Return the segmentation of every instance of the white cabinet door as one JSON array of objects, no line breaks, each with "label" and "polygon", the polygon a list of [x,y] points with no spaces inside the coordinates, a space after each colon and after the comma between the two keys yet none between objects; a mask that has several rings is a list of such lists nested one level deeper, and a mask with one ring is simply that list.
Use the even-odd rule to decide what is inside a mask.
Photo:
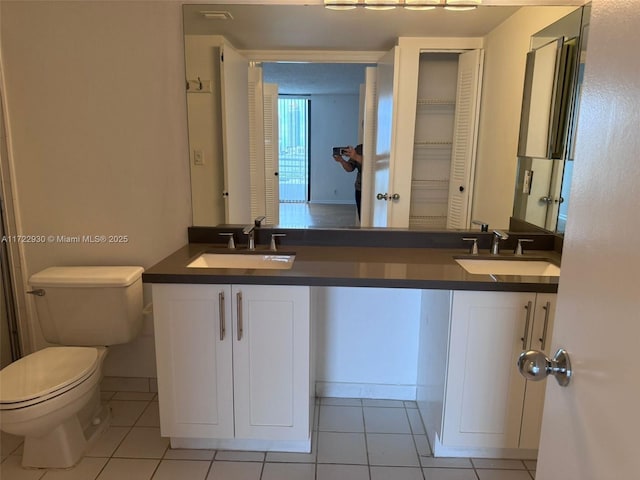
[{"label": "white cabinet door", "polygon": [[228,286],[153,284],[154,319],[161,426],[161,435],[170,437],[219,438],[232,438],[234,434],[233,415],[232,369],[230,311],[228,298],[232,289]]},{"label": "white cabinet door", "polygon": [[[295,443],[279,444],[280,449],[291,446],[300,452],[300,445],[309,441],[311,408],[310,331],[309,286],[292,286],[153,284],[155,337],[162,436],[183,439],[219,439],[227,441],[224,445],[236,448],[254,444],[240,442],[244,440],[290,441]],[[269,448],[263,442],[260,447]]]},{"label": "white cabinet door", "polygon": [[[525,394],[519,447],[527,449],[538,449],[542,419],[544,400],[547,382],[543,381],[536,382],[532,381],[526,381]],[[544,351],[550,359],[555,352],[551,352],[550,348],[554,321],[556,294],[538,294],[536,298],[534,321],[528,349]]]},{"label": "white cabinet door", "polygon": [[525,382],[515,367],[517,358],[528,339],[524,338],[528,311],[524,308],[531,305],[530,312],[535,302],[535,294],[529,293],[455,291],[453,296],[449,359],[442,440],[445,445],[461,447],[518,448],[522,410],[525,392]]},{"label": "white cabinet door", "polygon": [[233,287],[234,317],[234,344],[233,349],[236,438],[279,440],[298,440],[306,438],[309,433],[310,338],[309,325],[309,286],[265,286],[244,285]]},{"label": "white cabinet door", "polygon": [[455,447],[536,450],[538,446],[546,382],[529,382],[519,375],[516,365],[517,358],[524,349],[540,349],[549,354],[556,294],[515,293],[511,292],[454,292],[452,308],[449,360],[442,441],[444,445]]}]

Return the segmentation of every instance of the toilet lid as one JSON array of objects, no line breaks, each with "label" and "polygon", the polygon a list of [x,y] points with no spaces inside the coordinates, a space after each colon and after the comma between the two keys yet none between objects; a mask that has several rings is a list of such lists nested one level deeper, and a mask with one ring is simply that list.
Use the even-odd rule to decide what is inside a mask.
[{"label": "toilet lid", "polygon": [[0,371],[0,404],[23,402],[37,398],[65,388],[92,373],[97,366],[98,350],[93,347],[49,347],[22,358],[6,367]]}]

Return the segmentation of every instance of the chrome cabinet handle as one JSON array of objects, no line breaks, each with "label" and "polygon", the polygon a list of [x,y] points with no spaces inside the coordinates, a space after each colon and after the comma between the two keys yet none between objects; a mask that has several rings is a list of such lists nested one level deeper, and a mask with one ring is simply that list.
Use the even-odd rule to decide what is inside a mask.
[{"label": "chrome cabinet handle", "polygon": [[540,349],[544,351],[545,349],[547,335],[549,319],[550,315],[551,302],[547,301],[543,308],[545,312],[542,337],[538,339],[541,343]]},{"label": "chrome cabinet handle", "polygon": [[561,348],[556,353],[551,360],[542,351],[531,350],[521,353],[517,361],[517,364],[520,374],[528,380],[539,381],[544,379],[549,375],[553,375],[560,386],[566,386],[569,384],[572,374],[570,359],[567,351]]},{"label": "chrome cabinet handle", "polygon": [[239,342],[242,338],[243,332],[242,305],[242,293],[238,292],[236,295],[237,305],[237,339]]},{"label": "chrome cabinet handle", "polygon": [[45,296],[46,293],[44,289],[34,289],[36,290],[32,290],[25,292],[28,294],[34,295],[37,296]]},{"label": "chrome cabinet handle", "polygon": [[224,296],[224,292],[220,292],[218,296],[219,298],[219,309],[220,331],[220,341],[223,341],[225,336],[226,330],[225,319]]},{"label": "chrome cabinet handle", "polygon": [[521,337],[522,343],[522,348],[526,350],[527,344],[527,340],[529,329],[531,313],[532,305],[532,301],[529,301],[525,307],[524,307],[527,313],[526,312],[526,317],[524,333],[523,337]]},{"label": "chrome cabinet handle", "polygon": [[383,193],[378,193],[376,196],[377,199],[380,200],[388,200],[388,196],[387,193],[381,194]]},{"label": "chrome cabinet handle", "polygon": [[394,193],[394,194],[390,196],[390,200],[398,200],[400,199],[400,195],[398,193]]}]

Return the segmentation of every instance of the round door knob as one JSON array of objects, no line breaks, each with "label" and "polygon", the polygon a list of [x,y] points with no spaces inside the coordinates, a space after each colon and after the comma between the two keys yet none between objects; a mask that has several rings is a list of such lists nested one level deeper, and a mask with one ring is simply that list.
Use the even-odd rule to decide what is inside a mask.
[{"label": "round door knob", "polygon": [[553,375],[560,386],[567,386],[570,381],[572,373],[569,356],[567,351],[563,349],[559,349],[553,358],[549,359],[544,352],[533,350],[526,351],[520,354],[517,364],[520,374],[528,380],[537,381],[543,380],[549,375]]},{"label": "round door knob", "polygon": [[549,204],[553,203],[553,198],[548,196],[544,196],[539,198],[540,202],[546,203]]},{"label": "round door knob", "polygon": [[377,199],[380,200],[388,200],[388,196],[387,193],[383,194],[382,193],[378,193],[376,196]]},{"label": "round door knob", "polygon": [[394,193],[390,198],[392,200],[399,200],[400,196],[398,193]]},{"label": "round door knob", "polygon": [[465,188],[464,186],[459,186],[459,190],[460,192],[464,192]]}]

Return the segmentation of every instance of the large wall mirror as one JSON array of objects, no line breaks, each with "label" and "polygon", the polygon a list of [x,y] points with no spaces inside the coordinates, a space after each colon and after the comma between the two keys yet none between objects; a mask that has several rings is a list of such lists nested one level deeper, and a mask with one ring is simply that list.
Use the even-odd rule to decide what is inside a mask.
[{"label": "large wall mirror", "polygon": [[[412,227],[409,213],[423,197],[435,202],[427,209],[434,217],[447,215],[449,191],[465,191],[468,212],[461,228],[469,228],[471,216],[484,219],[500,209],[490,226],[505,229],[512,211],[519,134],[517,121],[508,132],[496,124],[493,113],[512,109],[519,118],[526,61],[532,35],[580,7],[558,3],[546,6],[483,6],[468,12],[403,10],[373,11],[359,8],[347,11],[326,10],[322,5],[276,5],[200,4],[183,6],[193,219],[195,227],[244,222],[264,213],[284,227],[344,227],[371,226],[376,197],[389,212],[395,207],[406,212],[406,220],[374,225]],[[414,180],[421,168],[417,159],[428,151],[435,158],[456,156],[455,142],[441,140],[455,130],[458,114],[454,92],[438,86],[428,99],[420,99],[418,77],[453,78],[460,72],[463,53],[477,50],[479,61],[475,132],[467,150],[474,156],[469,185],[453,185],[447,163],[436,180]],[[389,170],[389,153],[381,176],[391,186],[377,189],[378,165],[384,165],[386,157],[376,150],[375,128],[381,129],[379,117],[372,134],[365,121],[372,105],[367,81],[380,88],[384,62],[403,37],[410,46],[419,38],[424,40],[416,50],[416,65],[407,69],[406,57],[395,58],[396,70],[386,75],[404,82],[415,76],[409,97],[405,87],[393,108],[394,120],[389,132],[395,138],[410,138],[394,151],[403,167]],[[362,173],[362,219],[356,214],[354,198],[355,172],[348,173],[332,157],[332,147],[361,144],[365,146]],[[416,123],[427,114],[426,127],[437,134],[417,149]],[[407,176],[407,185],[430,183],[416,195],[409,188],[394,192],[392,182]],[[506,71],[513,71],[512,78],[499,78]],[[425,74],[421,69],[424,62],[430,65]],[[392,87],[389,97],[399,97]]]},{"label": "large wall mirror", "polygon": [[514,198],[514,217],[541,228],[563,232],[566,224],[574,157],[573,152],[578,114],[578,109],[587,48],[590,6],[589,5],[564,17],[531,37],[531,49],[527,56],[523,102],[518,151],[518,173]]}]

